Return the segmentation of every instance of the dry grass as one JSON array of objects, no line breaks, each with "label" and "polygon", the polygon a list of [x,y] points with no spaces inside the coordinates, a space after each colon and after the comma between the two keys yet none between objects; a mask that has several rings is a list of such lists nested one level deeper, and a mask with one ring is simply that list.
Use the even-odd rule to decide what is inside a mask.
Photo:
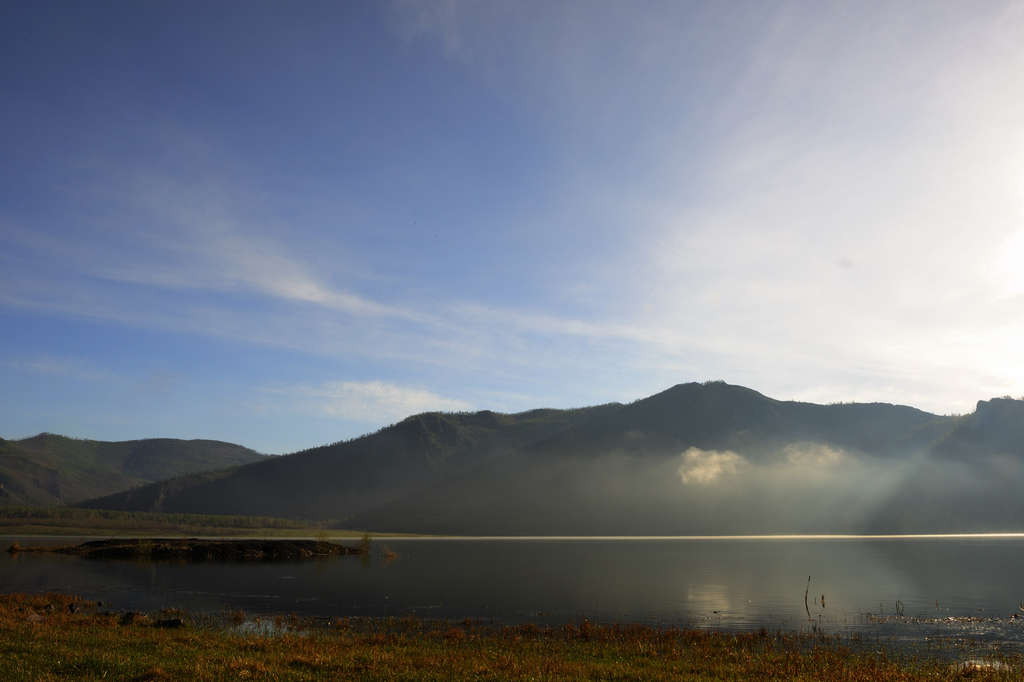
[{"label": "dry grass", "polygon": [[[594,625],[584,620],[551,629],[531,624],[512,627],[492,626],[469,620],[457,623],[401,619],[362,620],[338,619],[328,627],[313,628],[295,618],[279,618],[270,635],[241,634],[237,628],[249,618],[240,612],[227,616],[219,626],[197,624],[186,616],[186,627],[172,629],[146,625],[119,625],[118,614],[103,614],[93,605],[66,595],[0,595],[0,680],[218,680],[227,679],[272,680],[536,679],[541,680],[800,680],[851,681],[857,680],[1020,679],[1020,661],[1002,661],[1002,667],[954,666],[939,658],[909,659],[873,651],[853,650],[834,637],[762,632],[735,634],[629,625]],[[155,612],[149,622],[156,623],[163,615]]]}]

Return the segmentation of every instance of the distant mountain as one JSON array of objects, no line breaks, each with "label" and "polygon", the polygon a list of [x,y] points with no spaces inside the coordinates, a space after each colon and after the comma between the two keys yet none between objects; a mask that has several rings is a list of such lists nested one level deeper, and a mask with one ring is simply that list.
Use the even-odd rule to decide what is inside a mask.
[{"label": "distant mountain", "polygon": [[155,439],[115,442],[85,440],[44,433],[37,436],[20,440],[0,440],[0,503],[43,505],[68,504],[186,473],[249,464],[267,457],[241,446],[217,441],[199,440]]},{"label": "distant mountain", "polygon": [[276,458],[222,472],[181,477],[83,503],[83,507],[345,519],[345,527],[384,532],[473,534],[624,535],[1024,531],[1024,497],[1015,493],[1024,482],[1024,401],[1001,399],[980,402],[977,412],[961,417],[938,416],[910,407],[878,403],[825,405],[774,400],[748,388],[717,382],[683,384],[629,405],[613,404],[576,410],[541,410],[519,414],[421,414],[359,439]]},{"label": "distant mountain", "polygon": [[491,460],[507,457],[535,442],[619,408],[619,404],[571,410],[540,409],[512,415],[489,412],[444,414],[430,413],[413,416],[373,434],[280,457],[275,457],[230,471],[199,474],[165,481],[79,504],[86,507],[108,509],[342,519],[399,498],[438,481],[462,473]]},{"label": "distant mountain", "polygon": [[893,519],[900,519],[900,528],[915,529],[936,527],[955,529],[960,532],[1024,532],[1024,401],[1005,397],[979,401],[974,412],[955,419],[953,428],[941,436],[929,449],[929,466],[919,468],[913,476],[906,477],[897,492],[877,508],[869,528],[883,532],[891,528]]},{"label": "distant mountain", "polygon": [[933,451],[943,456],[960,459],[974,457],[980,454],[1024,457],[1024,400],[1016,400],[1006,397],[978,401],[975,412],[960,418],[953,429],[944,435],[933,447]]},{"label": "distant mountain", "polygon": [[[772,399],[750,389],[718,382],[684,384],[610,412],[602,418],[574,427],[524,449],[516,458],[494,462],[357,516],[352,524],[363,529],[462,534],[749,534],[853,531],[867,520],[848,503],[839,520],[825,505],[842,497],[837,490],[816,492],[801,485],[812,470],[861,463],[854,469],[895,470],[953,428],[957,420],[908,407],[877,403],[822,405]],[[741,480],[749,482],[741,489],[724,491]],[[692,472],[689,485],[682,481],[688,470]]]},{"label": "distant mountain", "polygon": [[641,452],[648,455],[673,456],[692,446],[706,450],[732,450],[757,460],[780,456],[786,445],[801,442],[812,442],[855,450],[875,456],[895,456],[921,449],[949,430],[953,420],[909,407],[878,403],[821,405],[771,399],[751,389],[719,382],[681,384],[650,397],[622,407],[603,418],[563,432],[531,448],[535,456],[554,457],[579,456],[588,457],[615,452]]}]

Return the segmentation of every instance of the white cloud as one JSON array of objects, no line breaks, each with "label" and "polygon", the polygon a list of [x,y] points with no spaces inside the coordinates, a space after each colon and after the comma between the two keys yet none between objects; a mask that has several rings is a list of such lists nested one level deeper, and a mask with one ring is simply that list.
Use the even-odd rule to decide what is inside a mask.
[{"label": "white cloud", "polygon": [[748,463],[743,457],[732,451],[707,451],[692,447],[681,455],[682,461],[678,468],[678,474],[684,484],[695,484],[705,486],[718,482],[721,478],[734,475],[746,467]]},{"label": "white cloud", "polygon": [[421,387],[401,386],[380,381],[364,382],[330,382],[318,387],[300,387],[296,392],[300,395],[313,399],[310,405],[323,413],[349,421],[379,424],[385,424],[397,421],[414,414],[431,411],[463,411],[472,409],[472,405],[462,400],[446,398]]}]

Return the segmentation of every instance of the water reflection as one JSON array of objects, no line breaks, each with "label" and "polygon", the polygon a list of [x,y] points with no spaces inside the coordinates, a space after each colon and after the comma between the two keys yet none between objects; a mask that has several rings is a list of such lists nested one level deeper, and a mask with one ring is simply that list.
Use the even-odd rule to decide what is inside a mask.
[{"label": "water reflection", "polygon": [[[856,629],[866,624],[884,628],[914,618],[926,629],[960,627],[966,618],[986,618],[987,627],[1009,627],[1011,613],[1022,613],[1024,537],[964,537],[952,538],[539,540],[475,539],[388,539],[393,556],[328,557],[296,562],[252,563],[148,563],[86,560],[75,557],[29,554],[0,556],[0,591],[68,591],[126,609],[151,610],[168,606],[203,612],[291,613],[313,617],[417,615],[427,617],[559,622],[584,616],[593,620],[624,620],[743,629],[760,627]],[[60,543],[62,539],[16,538],[23,545]]]}]

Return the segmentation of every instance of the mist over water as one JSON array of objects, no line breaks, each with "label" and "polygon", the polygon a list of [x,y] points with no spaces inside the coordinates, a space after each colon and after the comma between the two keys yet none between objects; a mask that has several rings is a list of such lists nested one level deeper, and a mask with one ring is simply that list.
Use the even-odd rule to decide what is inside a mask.
[{"label": "mist over water", "polygon": [[818,405],[773,400],[748,389],[717,382],[679,385],[652,397],[607,412],[527,448],[412,492],[394,504],[385,503],[353,517],[353,525],[379,532],[395,531],[471,535],[676,535],[881,534],[1005,533],[1023,530],[1024,497],[1016,493],[1024,482],[1024,401],[1000,399],[979,402],[977,411],[963,417],[941,417],[907,407],[879,404]]},{"label": "mist over water", "polygon": [[898,458],[887,458],[808,443],[787,447],[760,459],[729,451],[707,451],[692,447],[676,456],[648,456],[618,452],[587,458],[558,459],[518,469],[500,469],[430,491],[392,517],[384,516],[373,529],[399,528],[414,532],[490,533],[522,535],[716,535],[957,533],[962,532],[1013,532],[1020,528],[1022,504],[1015,490],[1024,482],[1018,472],[1007,467],[997,472],[998,458],[979,458],[975,462],[939,461],[923,452]]}]

